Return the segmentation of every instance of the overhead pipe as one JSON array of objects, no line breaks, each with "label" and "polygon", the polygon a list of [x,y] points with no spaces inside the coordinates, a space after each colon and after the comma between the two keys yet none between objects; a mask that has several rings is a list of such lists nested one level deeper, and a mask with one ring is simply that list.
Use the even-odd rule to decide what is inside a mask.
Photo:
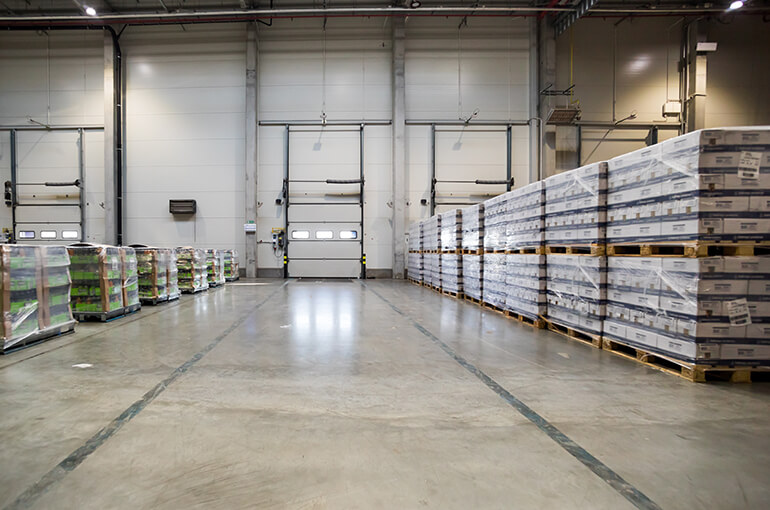
[{"label": "overhead pipe", "polygon": [[[538,7],[481,7],[430,7],[414,9],[399,7],[362,7],[228,10],[191,12],[133,13],[116,14],[108,13],[95,17],[80,15],[66,15],[4,16],[0,17],[0,27],[29,25],[40,26],[68,25],[73,24],[95,27],[113,23],[118,24],[185,24],[216,22],[233,22],[256,21],[262,19],[273,19],[353,17],[421,17],[427,16],[458,17],[472,16],[477,17],[499,16],[504,17],[537,16],[543,13],[571,13],[575,11],[575,7],[544,6]],[[674,8],[664,9],[614,8],[594,8],[590,11],[595,16],[607,17],[611,15],[668,16],[697,15],[723,12],[723,8]],[[743,8],[739,14],[765,14],[770,12],[768,8]]]}]

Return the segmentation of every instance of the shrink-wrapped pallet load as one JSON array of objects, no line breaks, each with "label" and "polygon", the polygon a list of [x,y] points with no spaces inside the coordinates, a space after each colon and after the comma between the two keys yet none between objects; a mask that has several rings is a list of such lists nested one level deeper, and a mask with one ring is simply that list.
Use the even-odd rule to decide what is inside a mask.
[{"label": "shrink-wrapped pallet load", "polygon": [[155,304],[168,300],[168,269],[170,258],[170,249],[164,248],[157,248],[140,245],[133,245],[136,251],[138,267],[139,281],[139,295],[141,302],[149,304]]},{"label": "shrink-wrapped pallet load", "polygon": [[121,260],[122,266],[122,282],[123,304],[127,312],[138,310],[141,306],[139,295],[138,267],[135,249],[130,247],[120,247]]},{"label": "shrink-wrapped pallet load", "polygon": [[169,261],[167,267],[168,300],[174,300],[180,298],[180,292],[178,279],[177,255],[175,250],[171,249],[169,251]]},{"label": "shrink-wrapped pallet load", "polygon": [[206,250],[207,278],[209,287],[219,286],[225,284],[224,267],[224,254],[221,250],[211,249]]},{"label": "shrink-wrapped pallet load", "polygon": [[206,252],[201,249],[190,247],[181,247],[176,249],[178,277],[178,285],[181,292],[188,293],[192,293],[205,290],[209,287],[207,279],[207,261]]},{"label": "shrink-wrapped pallet load", "polygon": [[224,250],[224,275],[226,281],[235,281],[239,279],[239,263],[238,252],[235,250]]},{"label": "shrink-wrapped pallet load", "polygon": [[0,310],[2,314],[2,321],[0,325],[0,353],[69,331],[74,328],[74,321],[71,313],[69,292],[70,288],[69,259],[66,248],[59,246],[0,245]]},{"label": "shrink-wrapped pallet load", "polygon": [[122,315],[125,309],[123,305],[123,281],[120,248],[112,246],[83,243],[79,243],[67,247],[70,259],[70,269],[72,281],[71,294],[71,303],[73,314],[77,319],[95,318],[103,320]]}]

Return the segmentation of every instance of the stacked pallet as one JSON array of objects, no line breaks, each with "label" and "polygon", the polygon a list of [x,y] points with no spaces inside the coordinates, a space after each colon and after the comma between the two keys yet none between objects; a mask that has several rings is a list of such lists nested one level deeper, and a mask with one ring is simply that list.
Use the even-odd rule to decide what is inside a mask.
[{"label": "stacked pallet", "polygon": [[206,249],[207,279],[209,287],[214,287],[226,284],[225,283],[224,268],[224,255],[221,250],[213,249]]},{"label": "stacked pallet", "polygon": [[194,293],[208,289],[206,252],[204,250],[191,247],[181,247],[176,249],[178,276],[178,285],[181,292],[186,293]]},{"label": "stacked pallet", "polygon": [[0,323],[1,353],[74,330],[74,320],[71,313],[69,292],[70,288],[69,259],[66,248],[55,246],[0,245],[0,287],[3,291],[0,295],[0,309],[3,313]]},{"label": "stacked pallet", "polygon": [[224,273],[226,281],[235,281],[239,279],[239,266],[238,251],[230,249],[232,250],[224,250]]},{"label": "stacked pallet", "polygon": [[517,189],[505,194],[507,197],[505,211],[506,234],[505,241],[506,248],[505,265],[505,304],[503,309],[521,320],[538,327],[544,326],[541,317],[545,314],[546,296],[546,288],[545,257],[542,252],[545,234],[544,207],[544,187],[541,181]]},{"label": "stacked pallet", "polygon": [[770,365],[770,312],[765,301],[770,285],[770,257],[758,255],[767,252],[767,236],[770,231],[770,129],[729,128],[697,131],[609,161],[607,242],[608,258],[608,300],[604,336],[604,348],[618,352],[625,348],[659,355],[696,366]]},{"label": "stacked pallet", "polygon": [[168,273],[170,258],[170,250],[165,248],[156,248],[143,245],[131,245],[136,251],[138,267],[139,281],[139,296],[142,303],[154,305],[168,300],[169,296],[168,291]]},{"label": "stacked pallet", "polygon": [[483,296],[483,262],[484,240],[484,225],[485,203],[479,203],[462,210],[462,259],[463,291],[466,298],[480,302]]},{"label": "stacked pallet", "polygon": [[606,226],[606,204],[607,164],[603,162],[586,166],[550,177],[545,180],[545,236],[548,274],[547,283],[547,305],[546,316],[549,328],[562,334],[600,346],[606,299],[606,259],[603,255]]},{"label": "stacked pallet", "polygon": [[506,193],[490,199],[485,202],[484,209],[484,234],[483,243],[484,251],[483,255],[482,296],[482,301],[489,306],[502,310],[505,306],[506,294],[505,282],[506,278],[505,264],[506,260],[505,253],[507,242],[508,200],[511,193]]},{"label": "stacked pallet", "polygon": [[83,243],[79,243],[67,247],[71,263],[70,268],[72,283],[70,295],[73,314],[76,319],[80,320],[95,319],[103,321],[123,315],[125,311],[123,303],[123,273],[120,248],[112,246]]},{"label": "stacked pallet", "polygon": [[126,313],[135,311],[141,308],[139,294],[138,271],[138,264],[135,249],[130,247],[120,247],[120,252],[122,273],[122,289],[123,303]]},{"label": "stacked pallet", "polygon": [[440,214],[440,257],[441,291],[461,298],[463,291],[462,270],[462,213],[461,209],[455,209]]},{"label": "stacked pallet", "polygon": [[440,246],[440,236],[441,218],[438,214],[426,219],[423,223],[423,238],[424,272],[424,283],[436,290],[441,290],[441,262],[439,250]]},{"label": "stacked pallet", "polygon": [[415,222],[410,225],[408,235],[407,274],[408,279],[415,283],[422,283],[424,270],[423,259],[423,237],[422,230],[423,232],[422,222]]},{"label": "stacked pallet", "polygon": [[176,250],[170,249],[168,254],[169,260],[167,267],[167,276],[168,298],[169,301],[175,300],[180,297],[180,292],[178,280],[178,271]]}]

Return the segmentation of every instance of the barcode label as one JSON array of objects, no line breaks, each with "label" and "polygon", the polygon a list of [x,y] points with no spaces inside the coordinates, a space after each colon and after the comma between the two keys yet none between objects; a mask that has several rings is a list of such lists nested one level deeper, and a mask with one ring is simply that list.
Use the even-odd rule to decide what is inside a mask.
[{"label": "barcode label", "polygon": [[727,311],[731,325],[737,326],[748,325],[752,323],[746,298],[742,298],[726,302]]},{"label": "barcode label", "polygon": [[738,168],[738,174],[739,178],[744,179],[758,180],[762,154],[761,152],[751,152],[745,151],[741,153]]}]

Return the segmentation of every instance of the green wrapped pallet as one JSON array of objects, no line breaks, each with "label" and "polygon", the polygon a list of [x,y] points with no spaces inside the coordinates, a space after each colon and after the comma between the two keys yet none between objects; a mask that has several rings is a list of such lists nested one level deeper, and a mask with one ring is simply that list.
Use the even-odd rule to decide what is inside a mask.
[{"label": "green wrapped pallet", "polygon": [[136,244],[131,246],[136,250],[139,290],[139,298],[143,303],[154,304],[168,300],[168,267],[170,259],[170,249],[145,246]]},{"label": "green wrapped pallet", "polygon": [[72,288],[71,293],[72,309],[77,318],[85,318],[90,316],[104,319],[122,314],[125,309],[123,303],[123,284],[122,265],[120,249],[113,246],[78,243],[68,247],[71,263]]},{"label": "green wrapped pallet", "polygon": [[181,292],[192,293],[208,289],[206,252],[203,250],[191,247],[180,247],[176,249],[178,285]]},{"label": "green wrapped pallet", "polygon": [[74,321],[71,314],[69,294],[70,279],[69,272],[69,261],[65,247],[58,246],[0,245],[0,309],[2,316],[0,323],[0,353],[69,331],[74,330]]}]

